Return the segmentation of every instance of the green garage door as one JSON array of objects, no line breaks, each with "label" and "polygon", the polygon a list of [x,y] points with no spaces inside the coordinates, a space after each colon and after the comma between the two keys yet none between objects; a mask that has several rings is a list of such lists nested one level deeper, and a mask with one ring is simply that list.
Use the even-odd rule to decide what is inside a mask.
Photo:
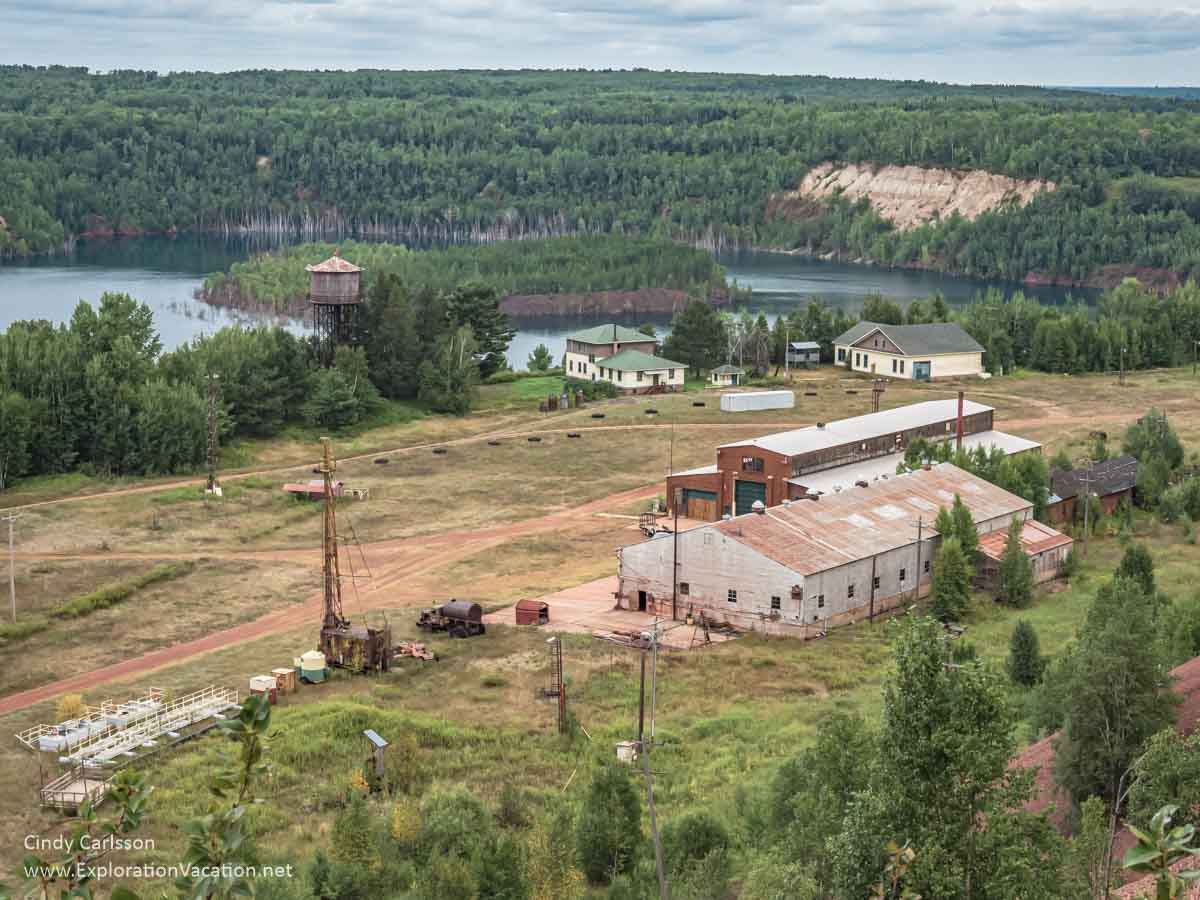
[{"label": "green garage door", "polygon": [[740,515],[752,512],[752,506],[755,501],[761,501],[766,505],[766,484],[758,482],[739,480],[736,483],[735,502],[736,500],[735,514]]}]

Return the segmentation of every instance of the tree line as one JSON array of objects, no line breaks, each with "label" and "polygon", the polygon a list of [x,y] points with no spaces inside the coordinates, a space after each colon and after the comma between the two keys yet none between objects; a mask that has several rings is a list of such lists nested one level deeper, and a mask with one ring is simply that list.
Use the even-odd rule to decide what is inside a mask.
[{"label": "tree line", "polygon": [[381,276],[367,297],[354,344],[338,347],[331,366],[320,366],[313,342],[278,327],[225,327],[164,354],[149,307],[124,294],[104,293],[96,307],[80,301],[70,321],[57,326],[45,321],[18,321],[0,334],[0,491],[21,477],[76,471],[100,475],[157,474],[194,470],[204,461],[206,449],[206,393],[210,375],[216,377],[219,397],[218,421],[221,440],[271,437],[292,423],[333,430],[359,426],[380,410],[383,399],[411,400],[435,411],[462,413],[470,408],[478,382],[504,364],[504,354],[512,333],[493,288],[468,282],[449,290],[422,289],[410,292],[395,276]]},{"label": "tree line", "polygon": [[389,243],[345,241],[340,244],[313,243],[284,247],[232,265],[228,273],[215,273],[206,278],[203,288],[205,298],[215,302],[285,311],[303,304],[309,285],[305,265],[323,260],[337,249],[348,260],[363,268],[364,283],[369,287],[379,275],[390,274],[408,283],[446,291],[466,281],[484,282],[502,295],[573,293],[650,288],[672,288],[706,301],[712,294],[746,294],[726,285],[725,270],[708,252],[662,239],[595,236],[507,241],[479,246],[456,246],[422,250]]},{"label": "tree line", "polygon": [[[0,81],[0,255],[53,250],[72,234],[207,228],[483,240],[526,235],[643,234],[706,242],[807,247],[1011,279],[1035,270],[1079,280],[1103,265],[1151,265],[1195,272],[1197,239],[1194,203],[1162,192],[1109,190],[1119,181],[1145,172],[1168,179],[1200,172],[1200,132],[1195,100],[924,83],[641,72],[405,72],[168,74],[3,67]],[[863,208],[834,203],[816,217],[765,219],[771,195],[794,188],[811,167],[823,161],[978,168],[1014,176],[1053,179],[1060,187],[1023,208],[997,211],[970,223],[957,218],[901,234]]]}]

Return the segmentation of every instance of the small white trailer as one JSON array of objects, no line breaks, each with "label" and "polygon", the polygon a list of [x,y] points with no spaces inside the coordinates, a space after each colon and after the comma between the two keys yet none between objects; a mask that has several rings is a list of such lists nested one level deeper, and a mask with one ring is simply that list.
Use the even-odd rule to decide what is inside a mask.
[{"label": "small white trailer", "polygon": [[720,396],[720,407],[723,412],[737,412],[776,409],[789,409],[794,407],[795,403],[794,393],[789,390],[725,393]]}]

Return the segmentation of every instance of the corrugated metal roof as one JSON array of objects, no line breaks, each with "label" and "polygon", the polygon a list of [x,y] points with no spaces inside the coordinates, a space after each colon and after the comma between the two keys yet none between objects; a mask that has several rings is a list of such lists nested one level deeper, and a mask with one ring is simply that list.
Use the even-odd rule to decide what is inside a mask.
[{"label": "corrugated metal roof", "polygon": [[[894,477],[898,466],[904,459],[904,453],[893,453],[873,459],[798,476],[788,479],[789,483],[804,487],[811,493],[830,494],[840,490],[853,489],[858,481],[872,482]],[[1010,455],[1040,448],[1040,443],[999,431],[992,430],[964,436],[963,447],[968,451],[980,447],[987,449],[995,447]],[[952,434],[946,440],[953,440]]]},{"label": "corrugated metal roof", "polygon": [[637,350],[626,349],[606,359],[596,359],[595,366],[621,371],[655,371],[669,369],[681,369],[686,368],[684,364],[672,361],[661,357],[653,356]]},{"label": "corrugated metal roof", "polygon": [[615,342],[651,342],[657,339],[633,329],[613,323],[608,323],[568,334],[567,339],[582,343],[597,344],[609,344]]},{"label": "corrugated metal roof", "polygon": [[[721,445],[720,448],[747,446],[754,446],[786,456],[790,456],[875,438],[885,435],[954,419],[957,415],[957,399],[946,399],[917,403],[828,423],[822,428],[812,426]],[[964,416],[993,411],[992,407],[968,400],[964,404]]]},{"label": "corrugated metal roof", "polygon": [[1078,496],[1084,479],[1088,480],[1090,492],[1098,496],[1105,496],[1131,489],[1137,484],[1138,460],[1132,456],[1121,456],[1092,465],[1091,469],[1077,469],[1069,471],[1058,470],[1051,473],[1051,488],[1061,499],[1065,499]]},{"label": "corrugated metal roof", "polygon": [[711,370],[711,374],[744,374],[744,370],[738,367],[727,364],[724,364]]},{"label": "corrugated metal roof", "polygon": [[[1072,544],[1073,539],[1033,519],[1028,519],[1023,524],[1020,539],[1023,547],[1028,555],[1036,555],[1055,548]],[[998,561],[1002,558],[1007,540],[1007,530],[999,530],[980,537],[980,552],[992,559]]]},{"label": "corrugated metal roof", "polygon": [[682,471],[678,472],[672,472],[669,477],[677,477],[693,475],[697,475],[714,474],[718,472],[718,468],[716,464],[710,465]]},{"label": "corrugated metal roof", "polygon": [[854,344],[877,329],[907,356],[931,354],[970,352],[981,352],[985,349],[980,345],[956,323],[937,323],[910,325],[893,325],[865,322],[859,322],[834,340],[835,345]]},{"label": "corrugated metal roof", "polygon": [[361,268],[340,257],[340,251],[335,250],[334,255],[321,263],[306,265],[306,271],[321,273],[349,273],[362,272]]},{"label": "corrugated metal roof", "polygon": [[796,341],[794,342],[789,342],[790,349],[797,350],[820,350],[820,343],[813,341]]},{"label": "corrugated metal roof", "polygon": [[926,537],[937,534],[931,526],[938,507],[949,506],[957,493],[977,522],[1015,515],[1031,508],[1031,503],[946,462],[861,489],[823,497],[817,501],[796,501],[786,506],[771,507],[761,514],[752,513],[708,526],[803,575],[812,575],[916,542],[918,517],[924,518]]}]

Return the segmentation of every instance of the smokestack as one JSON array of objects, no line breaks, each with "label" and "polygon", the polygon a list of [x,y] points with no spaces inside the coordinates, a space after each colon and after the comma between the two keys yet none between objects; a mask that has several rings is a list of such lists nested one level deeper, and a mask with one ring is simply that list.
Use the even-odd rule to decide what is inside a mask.
[{"label": "smokestack", "polygon": [[962,452],[963,432],[964,398],[964,391],[958,391],[958,401],[956,427],[956,452]]}]

